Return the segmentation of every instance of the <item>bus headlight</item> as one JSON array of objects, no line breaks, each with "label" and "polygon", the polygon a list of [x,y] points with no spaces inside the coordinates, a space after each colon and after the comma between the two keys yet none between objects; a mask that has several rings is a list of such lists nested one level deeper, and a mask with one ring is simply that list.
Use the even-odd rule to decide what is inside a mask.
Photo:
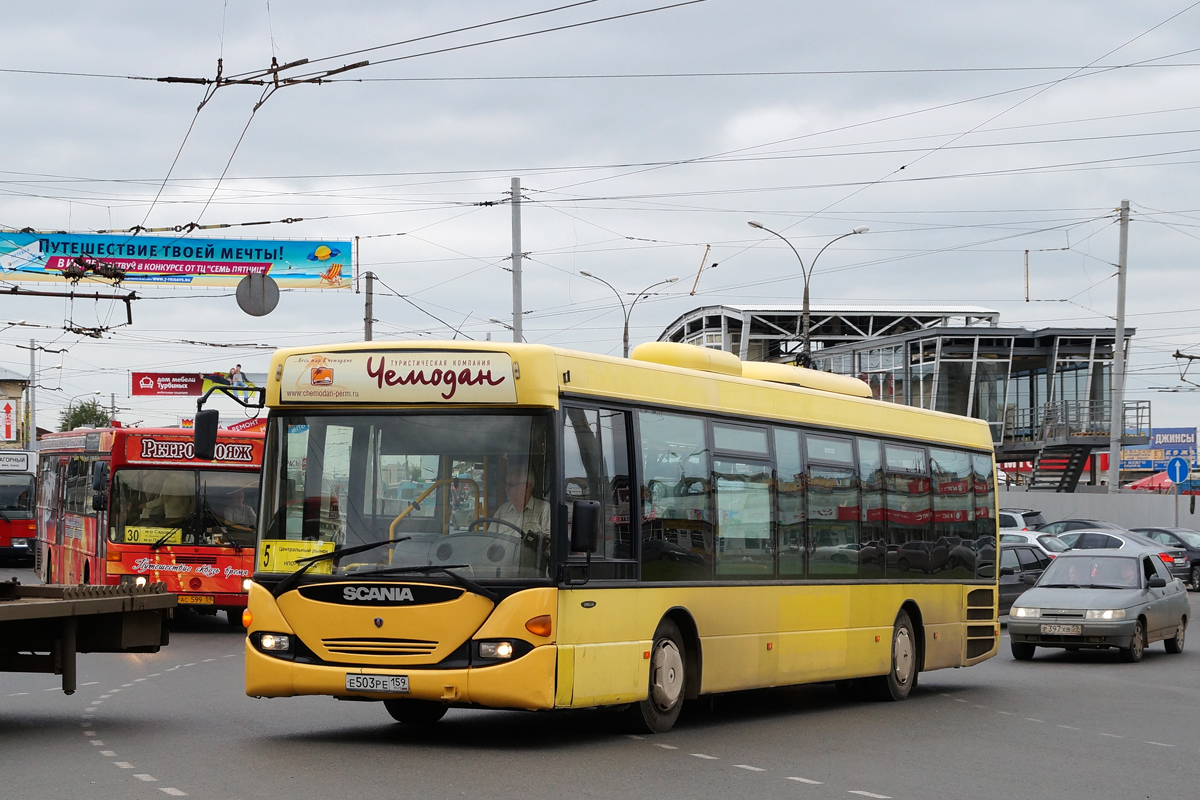
[{"label": "bus headlight", "polygon": [[264,633],[259,638],[259,646],[261,650],[274,652],[287,651],[290,647],[290,636],[281,634]]},{"label": "bus headlight", "polygon": [[134,584],[139,587],[147,585],[148,581],[145,576],[137,576],[134,580]]},{"label": "bus headlight", "polygon": [[245,592],[249,592],[251,586],[253,582],[251,578],[245,578],[242,583],[242,590]]},{"label": "bus headlight", "polygon": [[1037,618],[1041,616],[1041,612],[1040,608],[1014,607],[1010,611],[1010,617],[1023,618]]},{"label": "bus headlight", "polygon": [[507,641],[499,641],[497,642],[483,642],[479,643],[479,654],[482,659],[510,659],[513,655],[514,649],[512,643]]}]

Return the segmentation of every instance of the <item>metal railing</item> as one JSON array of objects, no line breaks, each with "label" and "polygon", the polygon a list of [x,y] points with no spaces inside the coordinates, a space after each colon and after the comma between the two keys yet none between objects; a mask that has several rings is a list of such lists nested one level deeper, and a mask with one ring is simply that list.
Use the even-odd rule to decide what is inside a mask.
[{"label": "metal railing", "polygon": [[[1010,409],[1006,412],[1000,443],[1039,442],[1050,440],[1063,441],[1078,437],[1099,438],[1108,436],[1111,425],[1112,401],[1080,401],[1070,400],[1049,403],[1034,409]],[[1148,437],[1150,433],[1150,400],[1138,400],[1123,402],[1122,415],[1124,437]]]}]

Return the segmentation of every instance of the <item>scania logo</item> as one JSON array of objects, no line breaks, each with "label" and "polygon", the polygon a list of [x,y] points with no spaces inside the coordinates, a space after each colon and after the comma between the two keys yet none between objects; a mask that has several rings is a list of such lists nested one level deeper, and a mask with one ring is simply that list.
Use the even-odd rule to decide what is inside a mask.
[{"label": "scania logo", "polygon": [[413,592],[410,587],[346,586],[343,590],[343,599],[348,601],[369,602],[414,602]]},{"label": "scania logo", "polygon": [[376,628],[381,628],[383,624],[383,619],[379,617],[375,617],[373,621]]}]

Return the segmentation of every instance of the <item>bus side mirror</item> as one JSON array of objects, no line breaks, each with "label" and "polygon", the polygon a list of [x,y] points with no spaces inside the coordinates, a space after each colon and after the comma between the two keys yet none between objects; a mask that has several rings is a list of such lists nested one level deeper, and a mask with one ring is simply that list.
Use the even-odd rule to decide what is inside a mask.
[{"label": "bus side mirror", "polygon": [[219,411],[215,409],[203,409],[196,412],[194,420],[194,457],[200,460],[210,461],[214,460],[219,422]]},{"label": "bus side mirror", "polygon": [[107,496],[103,491],[98,491],[94,493],[92,500],[92,509],[95,511],[103,511],[107,510]]},{"label": "bus side mirror", "polygon": [[[108,477],[108,463],[98,463],[94,470],[92,477],[92,491],[101,492],[106,488]],[[98,508],[94,510],[104,510]]]},{"label": "bus side mirror", "polygon": [[573,502],[572,517],[572,525],[570,535],[570,547],[573,552],[583,552],[590,553],[595,550],[599,539],[601,523],[601,504],[594,500],[577,500]]}]

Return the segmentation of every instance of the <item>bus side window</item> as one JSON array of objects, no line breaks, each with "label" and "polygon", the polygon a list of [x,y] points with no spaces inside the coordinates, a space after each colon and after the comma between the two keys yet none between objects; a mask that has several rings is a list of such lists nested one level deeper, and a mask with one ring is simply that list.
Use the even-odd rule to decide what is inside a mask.
[{"label": "bus side window", "polygon": [[911,577],[913,573],[929,574],[937,568],[940,554],[931,548],[932,518],[930,487],[924,448],[889,443],[884,445],[887,495],[888,542],[884,569],[889,577]]},{"label": "bus side window", "polygon": [[859,476],[861,487],[859,550],[859,577],[879,579],[884,577],[887,535],[886,504],[881,444],[879,440],[859,437],[857,441]]},{"label": "bus side window", "polygon": [[804,578],[807,550],[805,536],[806,519],[805,500],[805,477],[802,465],[800,445],[800,434],[798,430],[776,428],[774,432],[776,456],[776,518],[778,533],[778,573],[780,578]]},{"label": "bus side window", "polygon": [[973,497],[973,477],[972,456],[968,452],[936,448],[929,451],[933,494],[934,549],[941,567],[936,576],[947,581],[975,577],[974,557],[975,505]]},{"label": "bus side window", "polygon": [[626,414],[622,411],[607,409],[565,407],[564,412],[563,449],[564,457],[564,491],[569,523],[575,500],[595,500],[601,503],[603,529],[594,556],[615,559],[628,559],[633,557],[630,518],[630,478]]},{"label": "bus side window", "polygon": [[638,412],[642,454],[643,482],[641,487],[642,541],[641,545],[642,577],[643,581],[684,581],[711,580],[713,570],[713,536],[710,506],[710,469],[705,420],[698,417],[644,410]]},{"label": "bus side window", "polygon": [[978,578],[995,578],[996,528],[996,518],[995,479],[992,461],[992,457],[988,455],[974,454],[972,458],[973,462],[973,493],[975,513],[975,528],[976,546],[975,573]]}]

